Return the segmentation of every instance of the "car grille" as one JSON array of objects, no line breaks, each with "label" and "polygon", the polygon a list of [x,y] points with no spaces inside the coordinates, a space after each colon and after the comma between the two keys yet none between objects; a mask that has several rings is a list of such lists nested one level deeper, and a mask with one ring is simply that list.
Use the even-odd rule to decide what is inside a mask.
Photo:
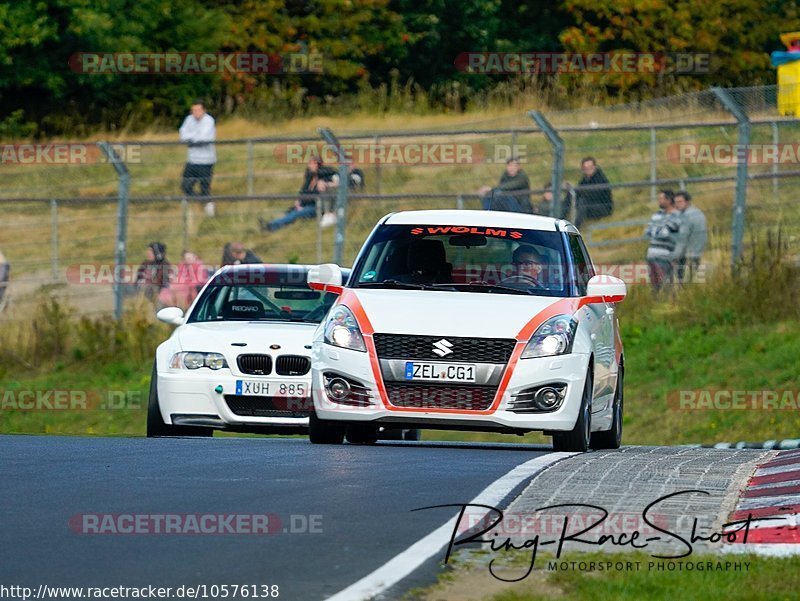
[{"label": "car grille", "polygon": [[232,413],[241,416],[266,417],[308,417],[313,407],[311,398],[294,398],[266,397],[239,395],[225,395],[224,399]]},{"label": "car grille", "polygon": [[311,362],[309,358],[304,356],[290,355],[282,355],[277,358],[275,368],[277,374],[288,376],[299,376],[307,374],[309,371],[311,366]]},{"label": "car grille", "polygon": [[272,359],[270,355],[262,354],[242,354],[237,357],[237,364],[241,372],[245,374],[256,375],[270,375],[272,367]]},{"label": "car grille", "polygon": [[[385,334],[374,334],[373,338],[379,359],[412,359],[453,362],[488,363],[504,364],[508,362],[516,344],[516,340],[510,339],[472,338]],[[435,344],[444,339],[452,345],[450,353],[443,356],[434,353]]]},{"label": "car grille", "polygon": [[387,383],[385,385],[389,402],[395,407],[454,409],[470,411],[479,411],[488,409],[492,404],[497,388],[494,386],[413,384],[403,383]]}]

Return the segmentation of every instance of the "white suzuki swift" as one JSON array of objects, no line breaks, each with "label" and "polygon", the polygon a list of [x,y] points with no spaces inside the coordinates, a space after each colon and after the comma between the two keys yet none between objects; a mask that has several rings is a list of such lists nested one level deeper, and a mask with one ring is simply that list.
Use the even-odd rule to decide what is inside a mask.
[{"label": "white suzuki swift", "polygon": [[314,411],[310,417],[310,438],[313,443],[341,444],[345,435],[350,442],[373,443],[379,426],[489,431],[521,434],[536,430],[552,436],[556,450],[574,451],[619,447],[622,433],[624,355],[614,306],[626,296],[626,284],[618,278],[597,275],[577,228],[565,220],[506,212],[435,210],[394,213],[381,219],[361,249],[345,286],[340,267],[325,264],[309,270],[309,285],[316,290],[334,293],[339,297],[316,332],[312,349],[312,394]]}]

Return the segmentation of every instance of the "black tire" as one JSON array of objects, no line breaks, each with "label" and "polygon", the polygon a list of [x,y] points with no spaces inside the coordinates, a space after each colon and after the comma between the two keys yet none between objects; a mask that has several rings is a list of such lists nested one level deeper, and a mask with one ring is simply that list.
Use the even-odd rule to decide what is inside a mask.
[{"label": "black tire", "polygon": [[334,422],[326,420],[320,420],[314,411],[309,416],[309,439],[312,444],[342,444],[345,434],[346,426],[338,422]]},{"label": "black tire", "polygon": [[189,426],[178,426],[167,424],[163,421],[159,406],[157,386],[157,372],[155,362],[154,364],[151,379],[149,394],[147,417],[147,437],[182,437],[186,436],[209,437],[213,436],[213,430],[209,428]]},{"label": "black tire", "polygon": [[409,429],[404,432],[403,440],[410,441],[417,441],[421,440],[421,434],[419,429]]},{"label": "black tire", "polygon": [[593,374],[591,368],[587,372],[584,387],[581,406],[578,418],[574,427],[571,431],[553,435],[553,447],[555,451],[574,452],[585,452],[589,450],[591,435],[591,411],[593,388]]},{"label": "black tire", "polygon": [[381,432],[380,430],[378,436],[379,440],[396,441],[404,440],[403,439],[404,430],[397,428],[384,428]]},{"label": "black tire", "polygon": [[371,445],[376,443],[378,438],[378,427],[370,424],[350,424],[346,430],[346,438],[349,443],[354,444],[362,444]]},{"label": "black tire", "polygon": [[624,373],[623,366],[620,364],[614,398],[612,426],[608,431],[604,431],[592,433],[590,445],[592,449],[618,449],[621,445],[623,422],[624,386]]}]

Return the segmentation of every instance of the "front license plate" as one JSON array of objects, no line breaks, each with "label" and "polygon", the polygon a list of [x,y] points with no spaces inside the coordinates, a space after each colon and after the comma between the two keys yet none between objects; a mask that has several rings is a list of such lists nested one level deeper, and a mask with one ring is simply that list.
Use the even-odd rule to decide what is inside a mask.
[{"label": "front license plate", "polygon": [[405,378],[407,381],[418,380],[428,381],[459,382],[471,383],[476,381],[476,366],[472,364],[456,364],[413,362],[406,362],[405,369]]},{"label": "front license plate", "polygon": [[309,388],[306,383],[290,382],[278,382],[272,381],[268,382],[260,381],[236,380],[236,395],[255,396],[288,397],[308,397]]}]

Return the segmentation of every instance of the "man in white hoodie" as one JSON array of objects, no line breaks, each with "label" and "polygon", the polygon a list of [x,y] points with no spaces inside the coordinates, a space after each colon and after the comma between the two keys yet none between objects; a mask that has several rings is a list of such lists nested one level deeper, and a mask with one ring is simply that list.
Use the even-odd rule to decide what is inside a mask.
[{"label": "man in white hoodie", "polygon": [[[199,196],[210,196],[210,187],[213,174],[213,169],[216,162],[215,139],[215,119],[207,113],[202,100],[197,100],[191,104],[191,112],[185,119],[179,131],[180,141],[188,145],[188,155],[183,174],[182,188],[185,196],[195,196],[195,187],[199,184],[200,191]],[[213,215],[213,208],[209,209],[208,204],[205,209]]]}]

